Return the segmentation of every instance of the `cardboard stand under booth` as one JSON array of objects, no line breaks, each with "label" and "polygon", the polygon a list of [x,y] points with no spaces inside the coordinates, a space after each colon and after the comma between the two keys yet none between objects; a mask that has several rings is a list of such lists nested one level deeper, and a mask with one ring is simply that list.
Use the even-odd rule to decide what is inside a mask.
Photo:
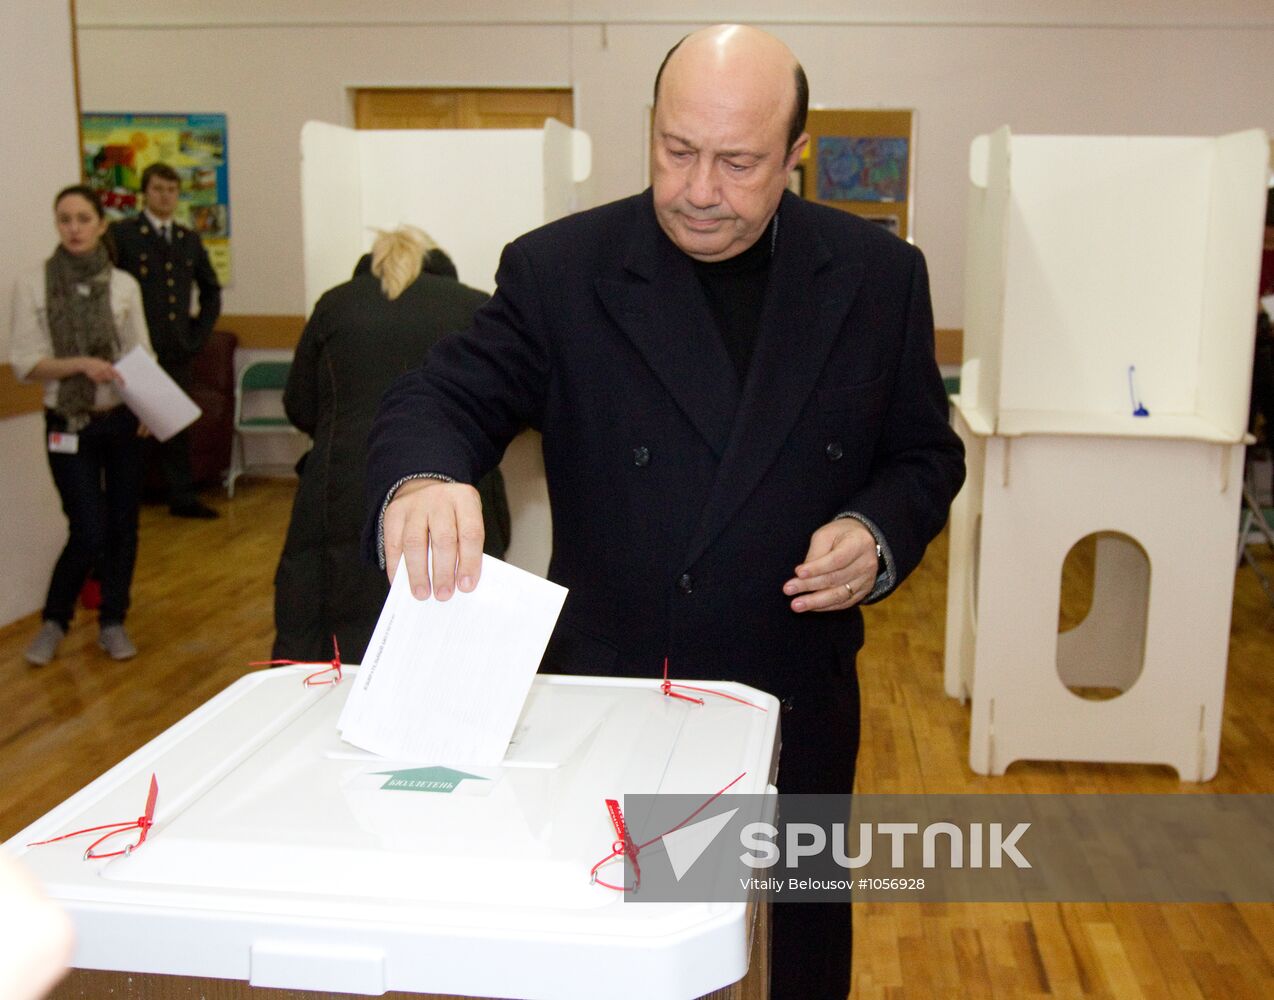
[{"label": "cardboard stand under booth", "polygon": [[[776,699],[735,683],[701,684],[752,703],[707,695],[701,705],[663,694],[657,681],[537,676],[503,766],[476,774],[377,758],[340,741],[335,724],[357,667],[338,686],[306,687],[310,665],[249,674],[14,837],[5,846],[73,917],[77,939],[72,971],[53,997],[133,1000],[419,994],[564,1000],[683,1000],[708,995],[720,1000],[768,998],[766,929],[759,902],[633,902],[590,879],[591,868],[609,853],[616,836],[605,800],[648,791],[711,796],[743,771],[745,776],[725,794],[761,795],[773,790],[779,715]],[[85,859],[85,847],[97,834],[29,847],[34,842],[138,816],[153,773],[159,788],[148,837],[126,856]]]},{"label": "cardboard stand under booth", "polygon": [[[947,694],[972,701],[970,763],[975,773],[999,774],[1018,759],[1158,763],[1174,766],[1183,780],[1208,780],[1217,770],[1252,359],[1252,343],[1269,147],[1259,130],[1212,138],[1013,136],[1003,128],[972,144],[966,291],[965,357],[952,419],[968,450],[968,478],[951,514],[945,676]],[[1073,631],[1057,630],[1063,563],[1078,541],[1096,535],[1091,611]],[[1103,701],[1081,696],[1074,688],[1101,688],[1117,694]]]},{"label": "cardboard stand under booth", "polygon": [[[359,256],[370,249],[376,231],[411,223],[427,231],[455,262],[460,282],[484,291],[493,291],[500,254],[506,244],[522,234],[579,209],[591,165],[591,144],[587,134],[549,118],[542,129],[358,130],[312,121],[302,128],[302,204],[306,315],[326,289],[348,280]],[[547,572],[551,542],[551,523],[538,433],[526,431],[511,443],[501,464],[509,497],[512,531],[506,561],[542,576]]]}]

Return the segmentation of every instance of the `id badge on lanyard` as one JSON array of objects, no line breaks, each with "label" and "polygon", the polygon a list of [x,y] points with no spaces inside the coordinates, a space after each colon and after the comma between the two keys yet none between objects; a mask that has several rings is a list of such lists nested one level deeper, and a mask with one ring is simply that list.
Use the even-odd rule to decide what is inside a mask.
[{"label": "id badge on lanyard", "polygon": [[71,433],[54,431],[48,433],[48,449],[49,453],[72,454],[78,454],[78,433]]}]

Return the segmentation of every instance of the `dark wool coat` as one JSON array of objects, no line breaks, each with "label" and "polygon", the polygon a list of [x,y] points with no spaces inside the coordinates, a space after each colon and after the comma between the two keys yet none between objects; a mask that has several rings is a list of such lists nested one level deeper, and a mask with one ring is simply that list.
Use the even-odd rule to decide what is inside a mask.
[{"label": "dark wool coat", "polygon": [[[571,590],[541,669],[560,672],[658,677],[666,655],[674,677],[737,680],[768,690],[785,701],[784,770],[800,777],[787,791],[849,791],[857,742],[856,653],[864,638],[861,611],[795,614],[780,588],[806,554],[812,532],[844,511],[856,511],[874,522],[888,543],[899,581],[912,571],[943,522],[964,475],[962,446],[948,424],[947,400],[935,360],[927,275],[921,252],[866,221],[784,194],[756,349],[746,384],[740,387],[690,260],[658,228],[650,191],[551,223],[511,243],[503,253],[494,297],[478,312],[472,329],[439,343],[425,368],[408,374],[387,393],[373,429],[368,466],[369,498],[377,508],[393,483],[412,472],[433,471],[470,483],[498,461],[507,443],[525,424],[541,430],[553,523],[552,579]],[[369,523],[364,546],[375,551],[375,525]]]},{"label": "dark wool coat", "polygon": [[[421,365],[430,348],[446,333],[466,327],[487,296],[452,279],[425,272],[393,302],[382,293],[379,281],[368,272],[328,291],[319,299],[298,345],[283,400],[290,420],[315,440],[304,461],[287,537],[275,578],[276,658],[330,660],[334,633],[345,663],[361,660],[389,588],[384,572],[364,560],[359,550],[359,535],[366,517],[364,475],[368,434],[381,396],[396,377]],[[489,553],[502,557],[509,541],[509,516],[502,477],[497,469],[480,482]]]}]

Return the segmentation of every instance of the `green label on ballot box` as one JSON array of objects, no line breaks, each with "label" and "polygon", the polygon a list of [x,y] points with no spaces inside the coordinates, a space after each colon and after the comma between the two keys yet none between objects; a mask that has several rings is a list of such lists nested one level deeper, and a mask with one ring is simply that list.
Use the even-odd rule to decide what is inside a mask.
[{"label": "green label on ballot box", "polygon": [[489,780],[480,776],[441,766],[427,767],[387,771],[374,773],[380,775],[390,775],[389,779],[381,786],[382,790],[395,790],[444,794],[453,792],[461,782],[467,779],[483,781]]}]

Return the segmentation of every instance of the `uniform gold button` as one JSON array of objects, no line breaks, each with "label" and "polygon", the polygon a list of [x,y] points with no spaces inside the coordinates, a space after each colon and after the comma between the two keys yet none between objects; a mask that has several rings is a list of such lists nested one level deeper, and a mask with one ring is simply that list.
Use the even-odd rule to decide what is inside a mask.
[{"label": "uniform gold button", "polygon": [[171,287],[175,285],[174,279],[170,278],[168,279],[167,280],[167,284],[170,288]]},{"label": "uniform gold button", "polygon": [[140,269],[140,273],[144,278],[148,273],[148,268],[143,265]]},{"label": "uniform gold button", "polygon": [[168,315],[168,319],[171,321],[175,321],[176,317],[176,313],[171,311]]},{"label": "uniform gold button", "polygon": [[170,262],[166,262],[165,265],[165,269],[169,271],[173,270],[172,269],[172,263]]},{"label": "uniform gold button", "polygon": [[176,300],[176,296],[170,295],[168,299],[170,303],[174,303],[175,305]]}]

